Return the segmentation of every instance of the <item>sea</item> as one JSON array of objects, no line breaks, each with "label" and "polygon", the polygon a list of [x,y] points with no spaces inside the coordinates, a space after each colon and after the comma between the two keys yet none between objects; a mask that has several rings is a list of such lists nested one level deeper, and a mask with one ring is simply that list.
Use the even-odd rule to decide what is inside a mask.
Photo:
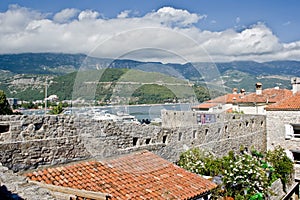
[{"label": "sea", "polygon": [[[98,112],[105,111],[109,113],[116,114],[119,112],[121,112],[135,116],[138,120],[147,120],[145,119],[152,120],[157,118],[161,118],[161,112],[162,110],[185,111],[189,111],[194,104],[186,103],[177,103],[175,104],[154,104],[148,105],[150,104],[140,105],[122,105],[106,106],[102,106],[74,107],[70,107],[65,109],[64,113],[67,114],[83,116],[88,115],[96,111]],[[42,110],[22,110],[21,112],[26,115],[43,115],[45,114],[45,110],[40,109]]]}]

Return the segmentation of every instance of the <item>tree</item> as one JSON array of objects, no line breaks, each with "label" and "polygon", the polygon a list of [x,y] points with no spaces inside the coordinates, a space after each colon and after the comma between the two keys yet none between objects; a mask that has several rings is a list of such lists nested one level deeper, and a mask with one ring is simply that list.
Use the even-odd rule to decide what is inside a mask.
[{"label": "tree", "polygon": [[13,114],[13,112],[6,98],[6,96],[4,92],[5,91],[0,90],[0,115],[9,115]]},{"label": "tree", "polygon": [[51,109],[50,114],[55,114],[56,115],[62,113],[63,109],[63,105],[61,102],[56,106],[54,106],[52,110]]}]

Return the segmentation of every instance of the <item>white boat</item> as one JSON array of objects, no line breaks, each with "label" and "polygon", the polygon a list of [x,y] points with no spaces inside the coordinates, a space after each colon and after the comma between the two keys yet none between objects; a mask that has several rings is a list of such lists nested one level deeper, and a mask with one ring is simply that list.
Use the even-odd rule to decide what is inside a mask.
[{"label": "white boat", "polygon": [[120,118],[116,115],[110,113],[106,110],[103,110],[99,112],[94,112],[92,115],[92,119],[100,121],[118,121],[119,119]]},{"label": "white boat", "polygon": [[130,115],[127,113],[121,112],[117,112],[117,117],[119,117],[119,121],[126,123],[136,123],[140,124],[140,123],[136,118],[135,116],[131,115]]},{"label": "white boat", "polygon": [[107,110],[103,110],[99,112],[96,112],[93,114],[92,119],[100,121],[112,121],[116,122],[131,123],[139,123],[135,116],[127,114],[127,113],[122,112],[118,112],[116,115],[114,114],[109,113]]}]

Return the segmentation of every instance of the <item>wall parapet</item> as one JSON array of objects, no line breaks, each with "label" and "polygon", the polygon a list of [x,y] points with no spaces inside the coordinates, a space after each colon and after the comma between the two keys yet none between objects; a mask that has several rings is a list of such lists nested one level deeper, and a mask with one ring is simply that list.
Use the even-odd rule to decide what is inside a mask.
[{"label": "wall parapet", "polygon": [[[230,150],[238,151],[240,146],[250,147],[252,146],[259,150],[266,151],[266,135],[265,116],[259,115],[218,115],[214,123],[207,123],[203,124],[195,123],[195,115],[191,112],[182,112],[176,111],[177,114],[169,113],[163,117],[163,120],[171,120],[171,122],[162,126],[144,125],[126,123],[122,124],[114,122],[104,121],[98,121],[91,119],[60,115],[56,116],[0,116],[0,161],[6,166],[15,171],[24,170],[37,167],[41,165],[52,165],[74,161],[94,157],[101,159],[145,149],[149,150],[172,162],[176,162],[182,152],[194,147],[198,147],[212,152],[221,156],[226,154]],[[175,124],[180,120],[180,124]]]}]

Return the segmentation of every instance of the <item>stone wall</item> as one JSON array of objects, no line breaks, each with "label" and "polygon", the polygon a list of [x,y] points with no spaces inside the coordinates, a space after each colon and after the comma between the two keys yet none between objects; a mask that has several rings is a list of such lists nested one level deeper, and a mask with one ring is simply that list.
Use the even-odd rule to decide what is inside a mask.
[{"label": "stone wall", "polygon": [[271,186],[272,196],[269,197],[270,200],[275,200],[282,199],[283,196],[284,198],[285,192],[283,190],[283,185],[280,179],[277,179]]},{"label": "stone wall", "polygon": [[1,163],[14,171],[24,170],[32,168],[35,168],[40,165],[51,165],[68,162],[75,160],[85,159],[90,157],[89,153],[87,152],[81,139],[77,132],[74,118],[70,116],[31,116],[17,115],[15,116],[0,116],[0,161]]},{"label": "stone wall", "polygon": [[5,167],[0,164],[0,199],[20,199],[41,200],[52,200],[56,199],[51,194],[51,192],[34,184],[27,181],[25,177],[17,175]]},{"label": "stone wall", "polygon": [[[225,154],[230,150],[238,151],[241,145],[248,148],[253,147],[262,151],[266,151],[266,136],[265,117],[260,115],[217,115],[216,122],[199,125],[193,112],[187,112],[169,111],[163,120],[163,126],[143,125],[127,123],[120,123],[105,121],[97,121],[85,118],[76,118],[69,116],[0,116],[0,161],[6,166],[15,171],[24,170],[31,168],[35,168],[41,165],[53,165],[77,160],[90,158],[94,157],[100,159],[146,149],[151,151],[170,161],[174,162],[178,160],[180,154],[190,148],[197,147],[211,151],[217,155],[221,156]],[[164,123],[167,119],[169,123]]]},{"label": "stone wall", "polygon": [[[193,147],[198,147],[212,152],[219,156],[224,156],[229,150],[239,151],[241,145],[249,149],[252,147],[261,151],[266,151],[266,118],[262,115],[250,115],[228,114],[224,115],[220,114],[216,114],[216,123],[211,123],[201,124],[197,123],[197,113],[193,112],[170,111],[166,111],[162,113],[163,119],[163,127],[167,130],[173,130],[168,133],[168,145],[163,149],[159,150],[159,155],[165,155],[168,151],[173,152],[176,148],[176,154],[175,158],[177,159],[181,152]],[[187,122],[188,126],[184,126],[184,122]]]},{"label": "stone wall", "polygon": [[272,149],[277,146],[279,145],[285,149],[294,150],[300,150],[300,138],[285,139],[285,124],[290,124],[294,123],[296,124],[300,124],[300,112],[298,111],[267,111],[267,147],[268,149]]}]

